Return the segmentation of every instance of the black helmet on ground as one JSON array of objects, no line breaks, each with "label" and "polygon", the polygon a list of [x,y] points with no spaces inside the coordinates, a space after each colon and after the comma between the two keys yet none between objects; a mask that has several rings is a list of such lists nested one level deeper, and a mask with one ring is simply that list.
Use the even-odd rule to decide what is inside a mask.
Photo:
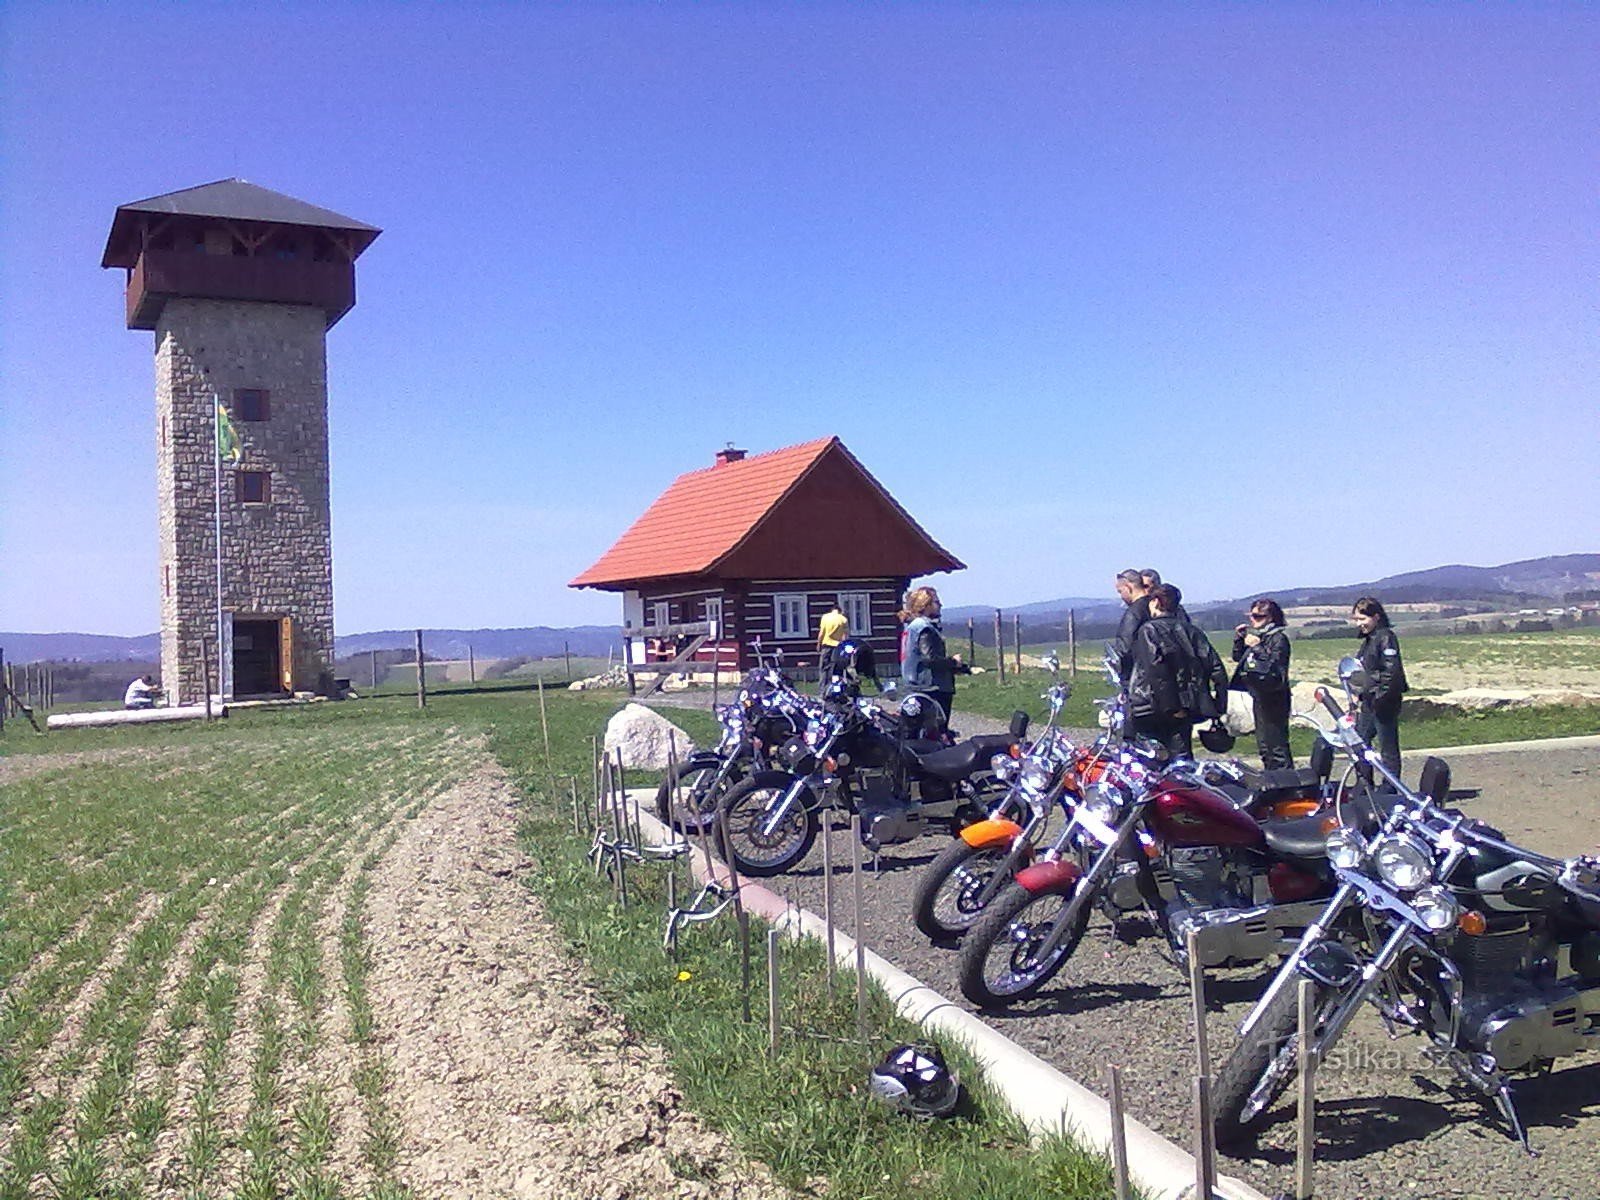
[{"label": "black helmet on ground", "polygon": [[930,1046],[905,1044],[894,1048],[871,1073],[870,1082],[872,1094],[900,1111],[922,1119],[947,1116],[956,1110],[960,1095],[959,1079],[947,1066],[939,1050]]}]

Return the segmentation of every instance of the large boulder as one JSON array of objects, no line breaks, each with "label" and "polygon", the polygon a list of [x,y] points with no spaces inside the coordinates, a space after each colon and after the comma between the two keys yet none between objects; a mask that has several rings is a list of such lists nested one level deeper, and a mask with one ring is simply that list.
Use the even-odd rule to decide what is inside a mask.
[{"label": "large boulder", "polygon": [[625,769],[663,770],[667,768],[674,743],[677,757],[681,761],[694,747],[687,733],[655,711],[641,704],[629,703],[611,718],[607,725],[604,738],[604,748],[609,753],[620,752]]}]

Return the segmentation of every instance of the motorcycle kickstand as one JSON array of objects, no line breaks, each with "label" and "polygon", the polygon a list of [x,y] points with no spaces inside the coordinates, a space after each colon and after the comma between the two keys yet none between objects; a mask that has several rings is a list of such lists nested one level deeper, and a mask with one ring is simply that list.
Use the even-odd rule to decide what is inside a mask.
[{"label": "motorcycle kickstand", "polygon": [[1511,1094],[1510,1081],[1503,1079],[1494,1096],[1497,1107],[1508,1123],[1528,1156],[1538,1158],[1540,1153],[1532,1147],[1528,1131],[1521,1120],[1514,1100]]}]

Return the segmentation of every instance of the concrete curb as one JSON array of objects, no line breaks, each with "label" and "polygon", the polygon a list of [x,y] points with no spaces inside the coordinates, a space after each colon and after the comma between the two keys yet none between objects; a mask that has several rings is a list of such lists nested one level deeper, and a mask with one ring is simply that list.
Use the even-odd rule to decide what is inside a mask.
[{"label": "concrete curb", "polygon": [[[1112,1123],[1109,1102],[993,1029],[976,1016],[866,948],[863,955],[867,973],[881,986],[900,1014],[951,1041],[961,1042],[983,1068],[989,1084],[1034,1136],[1068,1132],[1077,1142],[1110,1157]],[[1196,1167],[1193,1155],[1130,1116],[1126,1122],[1128,1158],[1135,1183],[1157,1200],[1194,1200]],[[820,915],[795,907],[760,883],[739,877],[744,906],[795,937],[808,936],[826,944],[826,926]],[[638,789],[642,835],[656,845],[672,839],[668,829],[647,810],[654,805],[654,790]],[[713,876],[722,883],[730,882],[730,868],[719,862],[709,863],[697,844],[689,857],[694,876],[702,883]],[[1265,1195],[1237,1178],[1219,1177],[1215,1195],[1222,1200],[1269,1200]],[[843,968],[854,970],[855,940],[834,928],[835,958]]]},{"label": "concrete curb", "polygon": [[1501,743],[1475,744],[1429,748],[1405,749],[1404,754],[1408,756],[1423,755],[1435,755],[1448,759],[1474,755],[1537,750],[1559,750],[1600,748],[1600,735],[1579,735],[1574,736],[1538,739]]}]

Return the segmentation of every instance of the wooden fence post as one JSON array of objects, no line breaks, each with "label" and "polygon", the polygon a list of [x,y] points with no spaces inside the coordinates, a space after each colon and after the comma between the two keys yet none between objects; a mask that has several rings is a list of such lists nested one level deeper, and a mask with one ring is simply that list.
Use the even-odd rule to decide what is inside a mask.
[{"label": "wooden fence post", "polygon": [[1067,617],[1067,633],[1069,649],[1069,673],[1074,680],[1077,675],[1077,645],[1075,615],[1075,610],[1069,609]]},{"label": "wooden fence post", "polygon": [[1014,663],[1015,670],[1019,677],[1022,670],[1022,646],[1020,622],[1020,613],[1013,612],[1013,629]]},{"label": "wooden fence post", "polygon": [[970,616],[967,620],[967,631],[969,646],[969,651],[967,659],[969,665],[975,664],[976,660],[975,642],[974,619]]},{"label": "wooden fence post", "polygon": [[570,650],[569,643],[564,641],[563,646],[563,653],[565,665],[565,678],[568,683],[572,682],[572,675],[570,659]]},{"label": "wooden fence post", "polygon": [[208,723],[213,719],[212,700],[212,695],[210,683],[211,675],[211,659],[209,638],[202,636],[201,641],[202,667],[202,689],[204,697],[205,719]]},{"label": "wooden fence post", "polygon": [[[9,702],[8,697],[0,696],[0,733],[4,732],[4,725],[6,714],[6,707]],[[4,680],[4,669],[5,665],[3,648],[0,648],[0,680]]]},{"label": "wooden fence post", "polygon": [[371,688],[376,691],[378,684],[377,651],[374,649],[369,652],[371,679]]},{"label": "wooden fence post", "polygon": [[1001,684],[1005,683],[1006,675],[1003,633],[1003,619],[1001,611],[998,607],[995,611],[994,625],[996,661],[998,680]]},{"label": "wooden fence post", "polygon": [[417,699],[419,709],[426,707],[425,667],[422,630],[418,629],[415,634],[415,649],[417,684]]},{"label": "wooden fence post", "polygon": [[468,649],[469,677],[469,684],[475,686],[476,682],[475,659],[473,648],[469,642]]}]

